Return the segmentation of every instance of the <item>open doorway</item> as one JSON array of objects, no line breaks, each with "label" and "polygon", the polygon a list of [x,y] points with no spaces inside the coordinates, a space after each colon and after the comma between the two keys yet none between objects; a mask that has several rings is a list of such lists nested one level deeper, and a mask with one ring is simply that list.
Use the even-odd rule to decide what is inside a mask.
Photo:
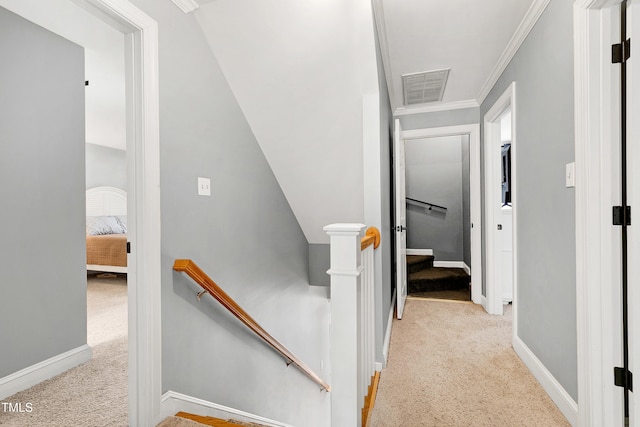
[{"label": "open doorway", "polygon": [[465,134],[409,140],[405,141],[406,168],[407,240],[408,295],[414,297],[471,301],[470,284],[471,247],[470,240],[471,223],[470,218],[470,182],[469,135]]},{"label": "open doorway", "polygon": [[484,202],[486,250],[485,255],[486,274],[485,307],[490,314],[502,315],[504,304],[513,302],[513,325],[515,330],[517,303],[516,259],[517,247],[515,243],[517,234],[516,221],[517,193],[515,184],[516,180],[516,146],[515,129],[516,121],[515,98],[515,83],[512,84],[485,115],[484,120],[485,137],[484,164],[484,177],[485,181]]},{"label": "open doorway", "polygon": [[[86,174],[87,318],[87,344],[93,349],[93,362],[105,367],[95,379],[95,383],[108,383],[111,391],[126,395],[128,385],[127,370],[128,350],[127,346],[128,334],[127,242],[128,234],[127,196],[128,180],[127,172],[126,129],[125,38],[123,34],[97,18],[84,12],[85,19],[91,21],[92,32],[83,32],[85,53],[85,117],[86,153],[85,170]],[[128,411],[127,402],[121,399],[113,402],[103,413],[112,422],[126,423]]]},{"label": "open doorway", "polygon": [[[418,151],[426,145],[423,141],[430,141],[440,144],[444,141],[449,141],[449,148],[457,153],[457,171],[452,172],[460,184],[459,221],[460,251],[450,256],[462,258],[458,260],[440,260],[440,266],[466,268],[471,276],[471,286],[470,299],[477,304],[481,303],[482,275],[481,265],[480,176],[480,155],[479,124],[402,131],[397,120],[395,136],[396,154],[395,164],[394,177],[396,190],[395,194],[396,218],[407,218],[415,208],[416,219],[420,214],[431,215],[431,220],[446,220],[448,207],[431,200],[421,200],[412,196],[407,190],[407,182],[406,161],[408,157],[405,152],[408,144],[412,152],[414,144]],[[397,263],[407,263],[404,255],[433,256],[432,248],[407,248],[396,244]],[[407,223],[400,225],[396,219],[396,241],[405,242],[409,231]],[[463,186],[463,176],[468,183],[468,215],[464,215]],[[464,234],[465,222],[468,226],[468,263],[464,261]],[[398,289],[407,288],[407,274],[398,274],[397,281]],[[420,175],[426,173],[435,173],[438,167],[424,165],[418,169]],[[462,165],[468,161],[464,156],[464,147],[467,142],[469,148],[467,154],[469,167],[466,174]],[[402,292],[398,292],[398,308],[403,306]],[[434,182],[435,178],[421,177]],[[429,263],[434,260],[423,260]],[[398,267],[397,272],[403,270]],[[401,166],[397,165],[400,160]]]},{"label": "open doorway", "polygon": [[[128,328],[128,391],[129,409],[128,424],[133,425],[153,425],[159,416],[161,388],[160,339],[160,213],[159,168],[158,54],[157,23],[126,0],[80,0],[76,2],[60,1],[41,2],[36,0],[17,1],[3,0],[0,5],[36,24],[71,40],[68,30],[82,28],[91,29],[86,20],[69,13],[70,8],[89,12],[124,35],[124,43],[126,78],[126,120],[128,216],[128,234],[131,250],[128,259],[127,289],[129,322]],[[62,372],[69,368],[72,361],[60,361],[54,357],[39,364],[47,364],[47,375]],[[44,375],[40,370],[32,375],[23,376],[17,387],[22,390],[41,381]]]}]

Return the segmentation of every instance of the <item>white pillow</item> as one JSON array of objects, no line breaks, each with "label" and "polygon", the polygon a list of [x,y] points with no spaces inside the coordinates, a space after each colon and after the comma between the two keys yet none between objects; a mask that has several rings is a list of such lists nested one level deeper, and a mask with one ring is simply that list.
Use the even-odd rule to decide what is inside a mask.
[{"label": "white pillow", "polygon": [[125,230],[115,216],[88,216],[86,222],[86,231],[87,235],[97,235],[118,234],[122,234],[126,233],[126,228]]}]

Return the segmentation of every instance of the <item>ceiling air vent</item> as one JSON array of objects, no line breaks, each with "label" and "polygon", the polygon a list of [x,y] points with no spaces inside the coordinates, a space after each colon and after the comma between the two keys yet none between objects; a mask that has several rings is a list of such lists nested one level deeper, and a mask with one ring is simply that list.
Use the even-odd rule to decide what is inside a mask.
[{"label": "ceiling air vent", "polygon": [[410,105],[430,102],[441,101],[450,69],[441,69],[432,71],[408,74],[402,75],[404,98],[404,105]]}]

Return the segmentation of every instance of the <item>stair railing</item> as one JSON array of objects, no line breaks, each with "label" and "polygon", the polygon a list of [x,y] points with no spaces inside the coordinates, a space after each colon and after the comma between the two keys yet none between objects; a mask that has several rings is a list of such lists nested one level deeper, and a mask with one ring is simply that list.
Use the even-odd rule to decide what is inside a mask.
[{"label": "stair railing", "polygon": [[321,390],[330,391],[330,386],[323,380],[309,367],[267,332],[243,309],[225,292],[199,267],[192,260],[186,259],[179,259],[174,262],[173,270],[180,272],[184,272],[203,288],[202,292],[198,293],[198,300],[205,294],[208,293],[251,330],[259,336],[283,357],[288,365],[293,364],[317,384],[321,386]]},{"label": "stair railing", "polygon": [[363,426],[363,409],[375,371],[375,250],[380,245],[380,233],[375,227],[371,227],[365,232],[365,224],[333,224],[323,228],[330,237],[330,269],[328,273],[331,277],[331,363],[333,391],[331,397],[331,426]]},{"label": "stair railing", "polygon": [[438,211],[446,212],[448,210],[446,207],[423,201],[412,198],[406,197],[406,201],[409,205],[410,204],[424,208],[428,211],[432,211],[434,208]]}]

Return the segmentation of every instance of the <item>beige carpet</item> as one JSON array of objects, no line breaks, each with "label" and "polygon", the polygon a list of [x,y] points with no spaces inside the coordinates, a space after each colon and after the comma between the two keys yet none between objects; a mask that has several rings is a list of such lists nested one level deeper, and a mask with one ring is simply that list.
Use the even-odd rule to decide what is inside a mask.
[{"label": "beige carpet", "polygon": [[157,427],[202,427],[203,424],[190,420],[183,418],[172,416],[170,416],[157,425]]},{"label": "beige carpet", "polygon": [[443,301],[412,299],[407,301],[403,320],[394,320],[387,368],[382,371],[378,393],[371,419],[370,427],[405,427],[518,426],[570,426],[566,420],[511,348],[511,306],[507,307],[505,316],[489,316],[480,306]]},{"label": "beige carpet", "polygon": [[93,277],[88,280],[88,343],[93,347],[94,357],[91,361],[15,395],[2,400],[6,402],[32,403],[32,413],[11,413],[0,411],[0,425],[10,427],[91,427],[126,426],[128,417],[127,404],[127,294],[126,280],[122,277],[116,278],[103,278]]}]

